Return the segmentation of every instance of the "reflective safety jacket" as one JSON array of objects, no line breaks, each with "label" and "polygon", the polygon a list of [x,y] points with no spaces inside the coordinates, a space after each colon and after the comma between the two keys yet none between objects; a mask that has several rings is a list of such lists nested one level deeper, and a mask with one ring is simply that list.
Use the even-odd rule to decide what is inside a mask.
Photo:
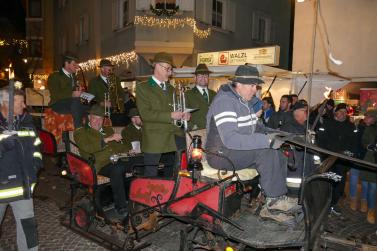
[{"label": "reflective safety jacket", "polygon": [[7,131],[7,122],[3,115],[0,112],[0,203],[4,202],[8,202],[31,198],[34,187],[36,183],[38,171],[42,165],[42,155],[39,151],[39,146],[41,142],[37,134],[30,115],[26,113],[20,116],[15,117],[14,124],[14,131],[11,132]]}]

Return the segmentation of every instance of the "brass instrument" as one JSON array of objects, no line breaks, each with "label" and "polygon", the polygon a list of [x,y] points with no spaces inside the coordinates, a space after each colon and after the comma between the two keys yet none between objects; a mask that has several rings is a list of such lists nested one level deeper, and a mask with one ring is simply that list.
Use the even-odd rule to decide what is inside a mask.
[{"label": "brass instrument", "polygon": [[[186,103],[185,94],[183,89],[179,83],[178,85],[178,94],[176,90],[175,90],[173,94],[173,110],[174,112],[178,111],[181,112],[185,112],[186,110]],[[182,119],[180,120],[175,120],[173,121],[174,125],[178,126],[179,127],[183,127],[185,131],[187,130],[188,126],[187,121]]]},{"label": "brass instrument", "polygon": [[[118,90],[117,85],[117,81],[116,77],[114,73],[111,73],[108,77],[108,91],[107,95],[108,95],[107,101],[111,101],[111,106],[113,113],[124,113],[124,105],[123,94],[121,97],[119,91],[124,91],[122,90]],[[106,93],[105,96],[106,98]]]},{"label": "brass instrument", "polygon": [[110,161],[113,164],[115,164],[121,159],[133,157],[141,155],[137,153],[117,153],[115,154],[114,154],[109,157]]}]

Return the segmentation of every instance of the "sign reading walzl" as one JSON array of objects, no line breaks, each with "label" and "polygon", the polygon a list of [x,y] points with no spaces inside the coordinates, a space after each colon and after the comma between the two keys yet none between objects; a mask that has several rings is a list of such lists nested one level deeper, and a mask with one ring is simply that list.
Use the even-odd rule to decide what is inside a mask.
[{"label": "sign reading walzl", "polygon": [[279,65],[280,46],[273,46],[271,47],[267,47],[247,49],[216,52],[198,53],[197,60],[197,64],[204,63],[210,66],[235,65],[241,65],[247,63],[254,64],[275,65]]}]

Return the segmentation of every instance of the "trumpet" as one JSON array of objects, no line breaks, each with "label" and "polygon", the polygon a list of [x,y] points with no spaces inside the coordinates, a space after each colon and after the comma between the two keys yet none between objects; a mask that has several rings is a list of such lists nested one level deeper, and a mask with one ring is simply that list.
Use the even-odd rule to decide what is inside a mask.
[{"label": "trumpet", "polygon": [[123,158],[127,158],[131,156],[130,154],[126,153],[117,153],[119,154],[114,154],[110,156],[110,161],[112,164],[116,164],[119,160]]},{"label": "trumpet", "polygon": [[[185,112],[186,108],[186,103],[185,94],[183,89],[179,83],[178,86],[178,95],[175,89],[173,96],[173,112],[177,112],[177,111],[181,112]],[[181,120],[174,120],[173,123],[175,125],[178,127],[183,127],[186,131],[188,127],[187,120],[179,119]]]},{"label": "trumpet", "polygon": [[108,104],[110,100],[110,96],[108,92],[105,92],[104,97],[104,102],[105,116],[109,118],[110,118],[111,112],[111,108]]},{"label": "trumpet", "polygon": [[111,155],[109,159],[112,164],[116,164],[120,159],[128,158],[137,156],[140,154],[136,153],[119,153]]}]

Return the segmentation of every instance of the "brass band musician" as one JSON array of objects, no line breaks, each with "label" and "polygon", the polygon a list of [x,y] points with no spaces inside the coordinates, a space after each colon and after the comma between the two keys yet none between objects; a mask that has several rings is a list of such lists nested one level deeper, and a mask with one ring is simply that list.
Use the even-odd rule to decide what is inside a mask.
[{"label": "brass band musician", "polygon": [[76,73],[79,68],[77,61],[77,57],[67,53],[67,54],[63,56],[63,63],[61,69],[50,74],[47,81],[47,87],[50,93],[51,97],[50,105],[53,111],[60,114],[72,114],[73,119],[75,128],[82,127],[82,120],[86,115],[89,106],[85,105],[80,102],[80,95],[82,94],[82,90],[78,87],[76,77]]},{"label": "brass band musician", "polygon": [[95,96],[94,101],[105,109],[107,112],[106,116],[110,117],[113,126],[120,126],[125,125],[122,117],[127,117],[123,114],[124,112],[124,104],[125,94],[120,83],[120,79],[114,74],[114,66],[109,59],[101,59],[99,66],[100,70],[100,74],[89,81],[88,92]]}]

